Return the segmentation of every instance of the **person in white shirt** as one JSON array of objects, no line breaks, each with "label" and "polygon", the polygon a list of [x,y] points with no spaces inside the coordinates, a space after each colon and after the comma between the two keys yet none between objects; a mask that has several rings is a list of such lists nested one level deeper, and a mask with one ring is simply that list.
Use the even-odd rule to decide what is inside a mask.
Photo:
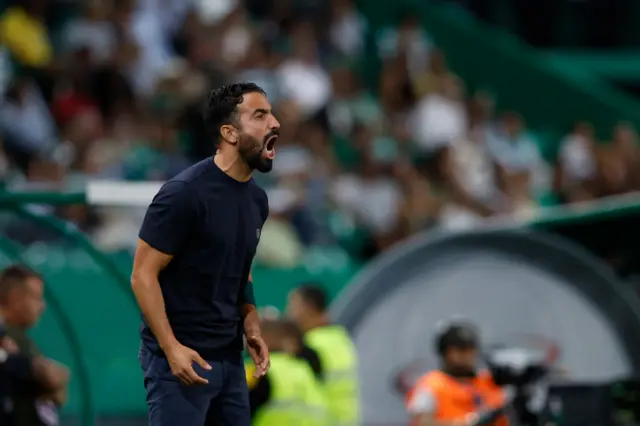
[{"label": "person in white shirt", "polygon": [[284,62],[277,70],[277,74],[282,96],[295,102],[299,107],[302,118],[312,118],[326,106],[332,94],[332,87],[330,77],[320,64],[317,57],[317,47],[312,28],[306,23],[301,23],[294,35],[294,53],[292,58]]},{"label": "person in white shirt", "polygon": [[589,123],[583,122],[577,124],[573,132],[569,134],[561,141],[555,171],[555,190],[565,202],[584,200],[592,198],[589,188],[590,184],[597,176],[597,161],[595,155],[595,144],[593,128]]},{"label": "person in white shirt", "polygon": [[441,148],[449,146],[453,141],[462,137],[467,130],[467,116],[462,99],[462,89],[460,81],[454,77],[446,77],[441,80],[439,90],[435,93],[426,96],[419,101],[414,110],[411,119],[412,136],[422,151],[426,153],[433,152]]},{"label": "person in white shirt", "polygon": [[504,194],[509,198],[513,212],[529,212],[535,205],[535,190],[542,185],[542,181],[546,178],[546,172],[543,161],[535,141],[524,132],[524,123],[518,114],[512,112],[504,114],[500,123],[487,131],[486,140],[488,151],[492,158],[496,168],[498,183]]}]

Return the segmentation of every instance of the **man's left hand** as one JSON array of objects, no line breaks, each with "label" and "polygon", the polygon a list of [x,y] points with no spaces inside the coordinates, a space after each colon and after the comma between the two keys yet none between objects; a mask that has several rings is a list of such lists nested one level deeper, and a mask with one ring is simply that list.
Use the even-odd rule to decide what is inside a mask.
[{"label": "man's left hand", "polygon": [[268,348],[266,344],[261,336],[246,336],[248,351],[256,366],[256,369],[253,374],[254,378],[259,378],[265,376],[270,366],[270,362]]}]

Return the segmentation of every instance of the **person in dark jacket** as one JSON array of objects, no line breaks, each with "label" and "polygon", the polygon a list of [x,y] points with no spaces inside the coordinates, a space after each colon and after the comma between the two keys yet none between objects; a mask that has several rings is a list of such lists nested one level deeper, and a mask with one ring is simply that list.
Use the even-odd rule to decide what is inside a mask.
[{"label": "person in dark jacket", "polygon": [[[28,330],[38,322],[45,306],[43,295],[44,285],[43,279],[36,273],[23,265],[11,265],[0,272],[0,317],[2,317],[4,334],[3,339],[4,350],[8,353],[7,359],[11,364],[7,371],[16,376],[9,380],[11,396],[12,426],[45,426],[57,425],[58,408],[64,404],[69,380],[69,370],[59,363],[40,354],[35,343],[28,336]],[[9,359],[9,355],[13,355],[16,359]],[[27,372],[25,365],[32,370]]]}]

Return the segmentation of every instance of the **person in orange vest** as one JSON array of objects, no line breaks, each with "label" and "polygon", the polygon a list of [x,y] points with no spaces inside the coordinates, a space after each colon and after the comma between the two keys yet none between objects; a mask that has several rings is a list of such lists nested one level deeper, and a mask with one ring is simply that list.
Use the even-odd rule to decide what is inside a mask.
[{"label": "person in orange vest", "polygon": [[496,426],[509,426],[503,411],[507,403],[507,396],[501,387],[495,383],[489,371],[478,369],[479,334],[472,324],[462,321],[458,321],[440,325],[435,341],[436,350],[441,360],[441,368],[429,372],[420,378],[406,395],[406,408],[410,416],[412,426],[472,426],[487,425]]}]

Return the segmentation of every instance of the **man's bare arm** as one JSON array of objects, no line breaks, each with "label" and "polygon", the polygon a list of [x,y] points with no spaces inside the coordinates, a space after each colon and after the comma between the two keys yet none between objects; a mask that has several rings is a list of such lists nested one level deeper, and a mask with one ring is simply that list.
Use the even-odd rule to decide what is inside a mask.
[{"label": "man's bare arm", "polygon": [[244,291],[239,302],[239,307],[243,320],[243,325],[244,333],[246,337],[247,349],[257,367],[252,376],[256,378],[264,376],[267,372],[270,366],[269,351],[267,346],[261,335],[260,321],[253,292],[252,276],[250,272]]},{"label": "man's bare arm", "polygon": [[261,335],[260,322],[258,312],[255,305],[248,304],[244,304],[241,308],[241,314],[243,318],[243,324],[245,335],[249,337],[255,337]]},{"label": "man's bare arm", "polygon": [[261,334],[259,317],[255,302],[255,298],[253,293],[252,274],[249,272],[248,282],[242,300],[240,307],[241,315],[243,319],[243,324],[245,335],[255,337]]},{"label": "man's bare arm", "polygon": [[198,375],[194,370],[193,363],[197,363],[203,368],[207,370],[211,369],[210,365],[195,351],[180,344],[173,333],[167,316],[165,303],[158,279],[159,273],[171,262],[172,256],[156,250],[140,238],[136,251],[132,276],[132,287],[137,300],[146,321],[168,359],[172,374],[178,378],[185,385],[207,384],[208,380]]},{"label": "man's bare arm", "polygon": [[173,256],[158,251],[139,238],[134,259],[133,271],[131,279],[132,288],[143,315],[163,351],[177,343],[166,314],[164,300],[158,279],[159,274],[169,263]]}]

